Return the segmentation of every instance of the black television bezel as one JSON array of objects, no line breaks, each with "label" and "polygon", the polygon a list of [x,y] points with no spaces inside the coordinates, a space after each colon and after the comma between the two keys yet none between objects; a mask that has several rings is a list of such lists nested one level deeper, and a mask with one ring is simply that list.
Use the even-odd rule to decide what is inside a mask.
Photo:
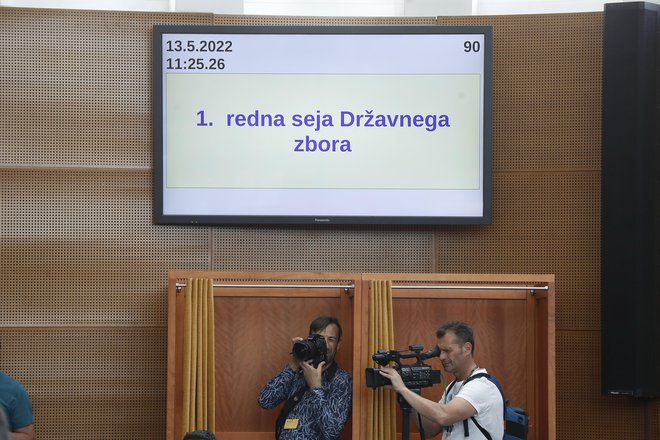
[{"label": "black television bezel", "polygon": [[[170,225],[252,225],[256,224],[271,225],[294,225],[309,224],[340,225],[484,225],[492,223],[492,153],[493,33],[491,26],[484,25],[466,26],[414,25],[371,26],[367,25],[310,26],[204,25],[153,25],[152,60],[153,97],[152,101],[153,159],[153,212],[155,224]],[[163,209],[164,198],[163,189],[164,172],[163,167],[163,130],[162,35],[171,33],[206,34],[258,33],[263,34],[330,34],[343,35],[358,34],[471,34],[484,35],[484,72],[482,164],[483,187],[482,198],[482,216],[354,216],[294,215],[288,216],[266,215],[261,216],[245,215],[180,215],[164,214]]]}]

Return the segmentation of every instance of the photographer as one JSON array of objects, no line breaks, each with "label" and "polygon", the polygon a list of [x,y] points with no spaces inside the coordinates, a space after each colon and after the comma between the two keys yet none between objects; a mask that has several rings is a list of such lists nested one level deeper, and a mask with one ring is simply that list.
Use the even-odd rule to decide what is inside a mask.
[{"label": "photographer", "polygon": [[[309,330],[310,336],[307,340],[299,337],[292,339],[295,345],[289,364],[265,385],[258,398],[259,405],[266,409],[272,409],[282,402],[286,401],[276,427],[276,439],[281,440],[332,440],[338,438],[350,414],[352,398],[352,381],[349,374],[338,367],[334,360],[341,341],[342,332],[340,324],[336,318],[322,315],[311,322]],[[300,360],[296,354],[296,344],[304,344],[311,340],[321,340],[325,342],[319,351],[325,351],[320,361],[316,363],[318,359]]]},{"label": "photographer", "polygon": [[[421,417],[424,430],[428,436],[434,436],[443,431],[443,440],[451,440],[468,438],[472,440],[488,439],[475,424],[475,420],[490,436],[492,440],[501,440],[504,434],[502,397],[497,387],[486,378],[482,377],[473,379],[463,386],[464,381],[472,375],[486,372],[486,370],[478,367],[473,357],[475,343],[472,329],[465,323],[454,321],[449,321],[440,326],[436,332],[441,361],[446,372],[453,374],[457,380],[445,389],[440,402],[435,402],[422,397],[406,387],[398,372],[392,368],[382,368],[380,374],[391,381],[393,389],[402,396]],[[468,427],[469,434],[464,431],[464,426]]]}]

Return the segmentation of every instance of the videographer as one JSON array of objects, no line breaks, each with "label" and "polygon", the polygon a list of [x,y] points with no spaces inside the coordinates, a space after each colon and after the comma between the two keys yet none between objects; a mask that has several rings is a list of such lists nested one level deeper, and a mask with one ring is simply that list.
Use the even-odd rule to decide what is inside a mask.
[{"label": "videographer", "polygon": [[[351,412],[352,396],[352,381],[349,374],[336,365],[335,356],[340,346],[342,330],[337,318],[322,315],[311,322],[307,340],[299,337],[293,338],[294,347],[289,364],[265,385],[258,398],[259,405],[266,409],[272,409],[282,402],[286,401],[276,425],[276,439],[281,440],[333,440],[338,438]],[[310,352],[311,359],[300,359],[302,352]]]},{"label": "videographer", "polygon": [[[503,401],[497,386],[485,377],[475,378],[463,386],[464,381],[472,375],[486,372],[484,368],[479,368],[473,357],[475,344],[472,329],[464,322],[450,321],[441,325],[436,332],[441,361],[446,372],[453,374],[456,381],[445,389],[440,402],[428,400],[405,386],[398,372],[392,368],[382,368],[380,374],[391,381],[393,389],[400,394],[421,417],[424,431],[429,436],[434,436],[443,431],[443,440],[452,440],[468,438],[472,440],[488,439],[475,424],[474,419],[489,434],[492,440],[501,440],[504,434],[503,417]],[[469,434],[464,433],[464,420],[468,420],[467,425]]]}]

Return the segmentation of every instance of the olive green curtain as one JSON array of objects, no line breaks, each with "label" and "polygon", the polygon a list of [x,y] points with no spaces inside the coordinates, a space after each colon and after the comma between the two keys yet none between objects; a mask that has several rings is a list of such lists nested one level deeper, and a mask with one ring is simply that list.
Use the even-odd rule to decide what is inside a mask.
[{"label": "olive green curtain", "polygon": [[[369,336],[368,340],[369,356],[380,349],[394,349],[392,297],[392,281],[370,281],[369,311]],[[391,390],[387,390],[379,387],[375,389],[369,388],[367,396],[367,440],[396,440],[396,394]],[[370,357],[369,362],[370,367],[379,367]]]},{"label": "olive green curtain", "polygon": [[184,290],[183,359],[183,401],[180,439],[187,431],[202,430],[215,431],[215,348],[214,325],[213,288],[213,279],[189,279]]}]

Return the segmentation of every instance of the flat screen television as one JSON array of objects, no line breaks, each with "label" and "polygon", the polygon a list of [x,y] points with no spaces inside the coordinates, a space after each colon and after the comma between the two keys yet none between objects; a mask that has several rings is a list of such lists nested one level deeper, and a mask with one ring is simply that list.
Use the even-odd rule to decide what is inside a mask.
[{"label": "flat screen television", "polygon": [[491,184],[492,28],[487,26],[156,26],[153,33],[154,212],[155,224],[485,224],[491,223]]}]

